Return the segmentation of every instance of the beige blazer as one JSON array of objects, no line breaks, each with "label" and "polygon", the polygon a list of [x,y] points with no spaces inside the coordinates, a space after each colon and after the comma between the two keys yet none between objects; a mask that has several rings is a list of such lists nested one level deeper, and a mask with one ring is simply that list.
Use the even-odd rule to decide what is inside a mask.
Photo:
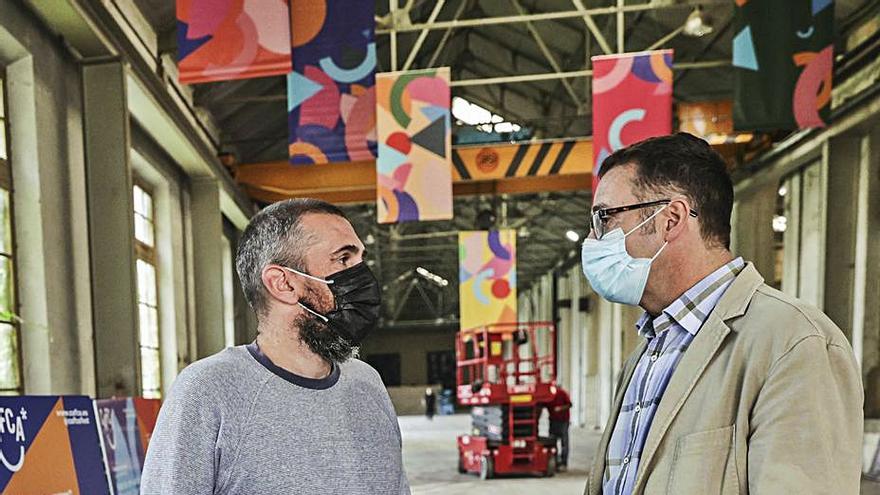
[{"label": "beige blazer", "polygon": [[[638,469],[633,495],[674,494],[679,495],[742,494],[799,495],[858,494],[860,484],[864,394],[859,371],[849,342],[835,324],[819,310],[765,285],[758,271],[749,263],[726,291],[679,362],[654,417]],[[627,360],[620,377],[611,416],[599,445],[585,494],[600,495],[609,439],[619,413],[625,388],[646,345],[644,341]]]}]

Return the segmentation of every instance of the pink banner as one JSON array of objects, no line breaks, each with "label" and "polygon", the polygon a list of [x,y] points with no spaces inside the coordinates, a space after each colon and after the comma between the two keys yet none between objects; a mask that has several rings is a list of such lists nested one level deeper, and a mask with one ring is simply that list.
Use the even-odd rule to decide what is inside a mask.
[{"label": "pink banner", "polygon": [[178,24],[177,34],[180,83],[198,83],[279,75],[288,73],[292,70],[291,55],[290,14],[287,0],[177,0],[176,9]]},{"label": "pink banner", "polygon": [[593,75],[592,91],[593,97],[593,191],[595,192],[602,161],[615,151],[648,138],[670,134],[672,130],[672,68],[673,50],[592,57]]}]

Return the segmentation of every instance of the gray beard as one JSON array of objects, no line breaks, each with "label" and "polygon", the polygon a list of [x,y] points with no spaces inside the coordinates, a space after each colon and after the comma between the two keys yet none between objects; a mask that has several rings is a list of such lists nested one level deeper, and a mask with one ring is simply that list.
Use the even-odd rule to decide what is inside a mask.
[{"label": "gray beard", "polygon": [[342,363],[357,353],[357,347],[336,332],[333,328],[318,320],[311,314],[304,314],[293,320],[292,327],[298,329],[300,341],[306,344],[310,350],[329,362]]}]

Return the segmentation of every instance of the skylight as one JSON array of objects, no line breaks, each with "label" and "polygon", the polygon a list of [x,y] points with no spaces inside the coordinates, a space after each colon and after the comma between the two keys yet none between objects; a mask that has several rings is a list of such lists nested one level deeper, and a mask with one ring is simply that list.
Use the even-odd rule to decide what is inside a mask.
[{"label": "skylight", "polygon": [[507,121],[501,116],[493,113],[487,109],[477,104],[468,101],[463,98],[455,96],[452,100],[452,113],[459,125],[464,125],[475,126],[478,130],[489,133],[494,132],[502,133],[517,132],[521,130],[521,125]]}]

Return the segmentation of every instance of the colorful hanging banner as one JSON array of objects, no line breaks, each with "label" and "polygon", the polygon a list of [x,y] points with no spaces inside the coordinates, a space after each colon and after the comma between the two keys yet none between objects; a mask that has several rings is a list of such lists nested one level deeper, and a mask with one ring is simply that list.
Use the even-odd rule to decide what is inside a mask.
[{"label": "colorful hanging banner", "polygon": [[179,82],[184,83],[196,83],[260,77],[285,74],[291,71],[290,18],[287,0],[176,0]]},{"label": "colorful hanging banner", "polygon": [[379,155],[377,161],[377,189],[378,221],[384,223],[452,219],[452,196],[450,101],[450,74],[449,67],[419,71],[379,74],[377,78],[377,124],[379,140]]},{"label": "colorful hanging banner", "polygon": [[161,401],[156,399],[130,398],[95,400],[107,461],[107,465],[115,495],[139,495],[141,475],[148,445],[158,417]]},{"label": "colorful hanging banner", "polygon": [[110,493],[95,417],[94,404],[90,398],[82,396],[12,396],[0,398],[0,420],[3,426],[0,430],[0,494],[41,494],[104,495]]},{"label": "colorful hanging banner", "polygon": [[516,238],[517,234],[515,229],[487,231],[468,231],[459,233],[460,287],[460,329],[467,329],[499,323],[513,323],[517,321],[516,254]]},{"label": "colorful hanging banner", "polygon": [[289,157],[292,164],[310,164],[370,160],[376,157],[376,118],[375,79],[376,57],[374,4],[360,0],[296,0],[291,5],[292,22],[293,70],[288,76]]},{"label": "colorful hanging banner", "polygon": [[734,75],[734,125],[737,130],[786,130],[825,126],[830,118],[833,64],[834,4],[832,0],[796,0],[783,2],[748,0],[736,0],[734,19],[733,57]]},{"label": "colorful hanging banner", "polygon": [[672,130],[672,100],[673,78],[672,70],[673,50],[592,57],[593,73],[592,91],[593,99],[593,189],[595,193],[602,161],[615,151],[648,138],[669,134]]}]

